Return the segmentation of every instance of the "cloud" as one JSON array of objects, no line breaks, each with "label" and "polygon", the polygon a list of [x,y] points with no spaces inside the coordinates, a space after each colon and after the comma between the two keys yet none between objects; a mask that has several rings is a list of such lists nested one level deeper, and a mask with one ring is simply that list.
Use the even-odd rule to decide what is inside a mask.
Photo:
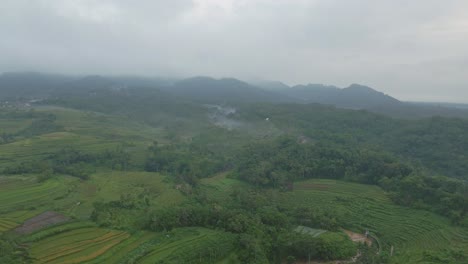
[{"label": "cloud", "polygon": [[468,8],[468,2],[461,0],[420,0],[410,1],[402,0],[386,1],[364,0],[186,0],[157,1],[153,0],[4,0],[0,9],[0,31],[3,37],[0,43],[0,71],[31,70],[77,73],[165,75],[195,75],[232,76],[242,78],[257,78],[282,80],[291,84],[313,82],[345,86],[351,83],[363,83],[403,99],[456,101],[463,96],[467,97],[468,17],[463,11]]}]

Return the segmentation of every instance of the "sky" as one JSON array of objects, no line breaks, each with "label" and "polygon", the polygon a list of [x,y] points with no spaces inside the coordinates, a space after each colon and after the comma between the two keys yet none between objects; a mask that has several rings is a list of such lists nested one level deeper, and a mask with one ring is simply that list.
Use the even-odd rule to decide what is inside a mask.
[{"label": "sky", "polygon": [[234,77],[246,80],[275,80],[290,84],[321,83],[345,87],[353,83],[364,84],[402,100],[423,101],[468,102],[468,0],[224,0],[0,0],[0,72],[15,71],[36,71],[73,74],[131,75],[185,77],[200,75],[218,77]]}]

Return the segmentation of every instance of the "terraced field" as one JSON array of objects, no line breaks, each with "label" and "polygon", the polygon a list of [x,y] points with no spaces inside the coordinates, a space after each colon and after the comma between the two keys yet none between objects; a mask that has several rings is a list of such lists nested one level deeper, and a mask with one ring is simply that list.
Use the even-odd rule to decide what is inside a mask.
[{"label": "terraced field", "polygon": [[14,229],[27,219],[32,217],[36,215],[38,211],[32,210],[28,211],[15,211],[5,214],[0,214],[0,233]]},{"label": "terraced field", "polygon": [[32,119],[7,119],[3,118],[1,119],[0,120],[0,133],[15,133],[22,130],[26,128],[32,123]]},{"label": "terraced field", "polygon": [[287,204],[293,204],[311,208],[328,208],[349,224],[345,227],[361,233],[367,229],[378,238],[384,250],[389,251],[390,247],[394,246],[396,256],[394,259],[395,263],[406,263],[401,261],[417,260],[425,249],[435,251],[449,249],[459,249],[468,252],[468,230],[460,228],[453,227],[447,219],[429,212],[402,207],[393,204],[382,190],[378,187],[330,180],[310,180],[295,184],[293,192],[280,194],[280,202]]},{"label": "terraced field", "polygon": [[18,223],[14,222],[7,218],[0,218],[0,233],[3,232],[10,230],[18,226]]},{"label": "terraced field", "polygon": [[91,223],[75,222],[43,230],[24,238],[23,242],[32,244],[30,251],[35,263],[87,263],[91,264],[106,263],[155,263],[159,261],[166,263],[215,263],[225,258],[234,252],[234,236],[227,233],[200,228],[188,228],[178,229],[168,234],[154,233],[141,231],[131,234],[127,232],[94,227]]},{"label": "terraced field", "polygon": [[85,182],[80,182],[74,190],[69,195],[67,199],[59,202],[62,208],[67,208],[66,213],[82,219],[87,219],[93,210],[93,203],[97,201],[102,202],[106,202],[118,200],[122,194],[134,194],[146,192],[151,198],[151,204],[152,208],[156,208],[168,206],[172,206],[181,202],[186,199],[172,184],[165,182],[165,177],[156,173],[129,171],[125,172],[117,171],[111,172],[100,172],[93,174],[89,180]]},{"label": "terraced field", "polygon": [[[40,160],[66,147],[72,147],[82,151],[94,153],[103,151],[107,149],[114,149],[119,146],[124,142],[131,143],[133,149],[128,150],[136,153],[143,154],[148,145],[154,140],[164,142],[164,133],[162,129],[155,128],[121,117],[89,112],[83,112],[65,108],[53,107],[41,107],[35,111],[53,114],[56,118],[55,122],[60,128],[58,131],[26,138],[19,138],[15,141],[7,144],[0,144],[0,165],[7,165],[34,160]],[[7,119],[0,119],[0,133],[10,132],[20,130],[32,122],[30,119],[21,119],[18,121],[14,121]],[[136,160],[141,163],[144,157],[137,155]]]},{"label": "terraced field", "polygon": [[105,253],[113,247],[131,236],[127,232],[96,228],[82,228],[69,231],[38,241],[41,243],[35,243],[31,248],[30,252],[36,263],[81,263],[92,260]]},{"label": "terraced field", "polygon": [[157,263],[160,261],[166,263],[214,263],[225,258],[227,256],[235,249],[233,235],[227,233],[201,228],[185,228],[176,233],[173,238],[169,237],[164,241],[162,241],[155,246],[149,253],[138,259],[138,263],[147,264]]},{"label": "terraced field", "polygon": [[[59,197],[62,197],[68,193],[68,184],[76,180],[64,177],[59,179],[52,179],[42,183],[38,183],[35,181],[35,177],[19,177],[13,178],[9,177],[0,185],[0,217],[5,217],[4,214],[15,211],[36,211],[41,207],[50,207],[54,200]],[[25,218],[18,217],[22,219],[19,220],[24,220]]]}]

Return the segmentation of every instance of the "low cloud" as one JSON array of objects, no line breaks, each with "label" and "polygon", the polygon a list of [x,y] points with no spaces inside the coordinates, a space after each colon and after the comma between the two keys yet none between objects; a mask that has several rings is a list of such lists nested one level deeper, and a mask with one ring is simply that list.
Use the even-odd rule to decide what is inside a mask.
[{"label": "low cloud", "polygon": [[280,80],[290,84],[313,82],[345,86],[351,83],[363,83],[404,100],[458,101],[468,97],[468,17],[466,13],[468,2],[451,0],[380,1],[366,0],[347,1],[341,0],[177,0],[165,1],[143,0],[139,1],[119,0],[4,0],[0,9],[0,31],[3,35],[0,44],[0,71],[15,71],[30,70],[67,73],[132,74],[163,76],[211,75],[217,77],[226,76]]}]

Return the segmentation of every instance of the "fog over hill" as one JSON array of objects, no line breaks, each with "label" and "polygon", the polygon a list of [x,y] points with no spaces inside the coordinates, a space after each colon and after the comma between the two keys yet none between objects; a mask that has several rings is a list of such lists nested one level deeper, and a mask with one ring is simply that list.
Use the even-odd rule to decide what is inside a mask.
[{"label": "fog over hill", "polygon": [[0,76],[0,98],[4,100],[18,98],[28,99],[47,98],[53,96],[60,96],[65,90],[67,94],[74,93],[89,93],[96,90],[107,89],[113,90],[147,88],[156,89],[163,93],[169,94],[202,103],[249,103],[260,102],[283,103],[314,103],[330,105],[340,108],[359,110],[364,110],[389,115],[394,117],[415,118],[435,116],[460,117],[468,117],[468,110],[455,104],[436,104],[432,103],[420,104],[403,102],[391,96],[378,91],[370,87],[358,84],[352,84],[344,89],[332,85],[314,84],[298,85],[290,87],[281,82],[268,81],[248,83],[234,78],[224,78],[218,79],[203,76],[193,77],[185,79],[113,76],[100,76],[96,75],[84,76],[70,76],[55,74],[46,74],[30,72],[22,73],[5,73]]}]

